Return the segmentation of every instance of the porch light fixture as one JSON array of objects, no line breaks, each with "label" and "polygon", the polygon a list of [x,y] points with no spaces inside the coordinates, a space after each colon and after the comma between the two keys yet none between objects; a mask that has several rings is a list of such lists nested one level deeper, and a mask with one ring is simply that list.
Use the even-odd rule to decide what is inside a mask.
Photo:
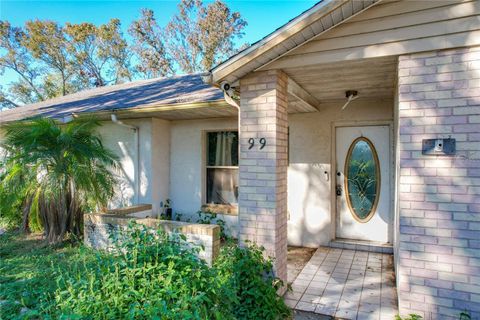
[{"label": "porch light fixture", "polygon": [[349,104],[351,101],[355,100],[359,97],[358,95],[358,91],[354,90],[347,90],[345,93],[347,100],[347,102],[343,105],[342,110],[346,109],[346,108]]}]

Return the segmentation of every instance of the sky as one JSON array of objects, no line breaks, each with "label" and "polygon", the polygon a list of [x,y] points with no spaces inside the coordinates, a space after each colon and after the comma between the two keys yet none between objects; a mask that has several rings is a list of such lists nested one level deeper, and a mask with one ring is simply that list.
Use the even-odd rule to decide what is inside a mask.
[{"label": "sky", "polygon": [[[0,20],[8,21],[15,26],[23,26],[26,21],[35,19],[56,21],[62,24],[69,22],[73,23],[90,22],[97,24],[107,23],[111,18],[120,18],[125,36],[131,22],[139,17],[140,8],[149,8],[154,10],[159,24],[165,25],[176,11],[177,1],[112,1],[91,1],[73,1],[39,1],[0,0]],[[245,30],[245,36],[239,41],[252,43],[260,39],[315,4],[319,0],[241,0],[226,1],[231,10],[239,11],[248,24]],[[17,77],[10,71],[1,76],[0,85],[6,85]]]}]

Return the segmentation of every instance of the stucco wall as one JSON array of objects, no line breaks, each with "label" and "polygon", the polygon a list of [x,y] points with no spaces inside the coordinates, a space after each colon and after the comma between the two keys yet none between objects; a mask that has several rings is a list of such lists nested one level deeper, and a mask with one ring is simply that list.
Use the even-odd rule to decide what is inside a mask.
[{"label": "stucco wall", "polygon": [[120,160],[120,168],[118,175],[120,181],[116,196],[111,202],[110,207],[119,207],[128,206],[136,203],[135,183],[138,173],[140,178],[138,203],[145,203],[152,204],[152,213],[158,216],[160,203],[169,197],[170,171],[170,121],[153,118],[146,119],[130,120],[121,120],[126,124],[139,127],[139,163],[140,169],[137,171],[136,148],[135,134],[132,129],[109,122],[103,122],[99,130],[101,136],[105,146],[117,154]]},{"label": "stucco wall", "polygon": [[331,207],[331,179],[335,179],[335,168],[331,168],[332,132],[332,122],[374,120],[393,120],[393,99],[383,101],[354,101],[342,112],[342,103],[324,104],[320,112],[316,113],[296,114],[289,115],[290,137],[290,162],[288,174],[288,205],[289,211],[288,234],[289,245],[316,247],[327,244],[334,235],[333,214]]},{"label": "stucco wall", "polygon": [[[133,131],[127,128],[116,125],[111,122],[105,122],[97,129],[100,135],[104,146],[112,151],[119,157],[120,167],[116,174],[119,181],[116,190],[116,194],[109,204],[110,208],[127,206],[132,205],[135,201],[134,185],[135,177],[135,153],[134,148],[135,140]],[[125,121],[124,122],[141,127],[141,137],[148,145],[150,140],[150,120]],[[5,138],[0,130],[0,142]],[[148,199],[149,195],[145,194],[142,198]],[[141,150],[145,153],[145,142],[144,146]],[[2,148],[0,148],[0,157],[2,157]]]},{"label": "stucco wall", "polygon": [[[383,101],[353,101],[346,110],[340,111],[342,103],[322,105],[322,111],[317,113],[295,114],[289,114],[290,138],[290,163],[288,171],[288,207],[289,211],[288,238],[290,245],[316,247],[327,244],[334,235],[331,212],[331,184],[330,180],[333,176],[330,166],[331,156],[332,121],[371,120],[393,120],[393,99]],[[195,214],[202,205],[202,190],[204,183],[204,137],[203,132],[210,130],[237,129],[237,119],[216,119],[214,120],[195,120],[175,121],[171,122],[170,195],[173,202],[174,212],[181,212],[186,219],[190,216],[196,218]],[[231,227],[234,234],[236,234],[237,216],[225,216],[224,218]],[[329,172],[326,180],[325,171]]]},{"label": "stucco wall", "polygon": [[[170,168],[170,195],[173,205],[174,213],[181,213],[184,219],[191,218],[193,222],[197,217],[196,213],[201,207],[203,201],[204,171],[204,162],[205,139],[204,132],[211,130],[235,130],[239,127],[237,119],[213,119],[211,120],[194,120],[172,121],[170,125],[171,131]],[[237,233],[236,225],[237,223],[237,216],[223,216],[222,218],[226,221],[231,232],[235,237]]]},{"label": "stucco wall", "polygon": [[158,215],[160,212],[160,202],[164,201],[170,197],[170,144],[171,140],[170,131],[170,121],[153,118],[152,121],[152,147],[151,160],[152,172],[150,186],[151,184],[152,196],[151,200],[153,212]]},{"label": "stucco wall", "polygon": [[[288,240],[291,245],[315,247],[327,244],[334,235],[331,208],[331,180],[334,175],[330,167],[331,157],[332,121],[371,120],[393,120],[393,101],[353,101],[346,110],[340,111],[341,103],[322,105],[321,113],[289,114],[290,138],[290,163],[288,171]],[[150,119],[124,120],[126,124],[134,125],[140,128],[140,186],[139,203],[152,203],[153,211],[157,215],[160,202],[168,198],[172,199],[174,212],[182,213],[184,219],[191,218],[193,222],[197,217],[196,213],[203,204],[205,131],[237,129],[238,123],[236,118],[223,119],[169,121],[149,118]],[[135,166],[135,135],[133,130],[105,121],[99,131],[105,145],[120,157],[121,169],[119,173],[120,183],[115,197],[110,204],[112,208],[135,204],[135,181],[137,172]],[[227,223],[230,233],[236,237],[238,220],[237,216],[221,216]],[[328,171],[328,179],[324,172]]]},{"label": "stucco wall", "polygon": [[[119,180],[114,198],[110,201],[109,208],[116,208],[128,206],[137,203],[135,182],[140,171],[140,178],[138,202],[152,204],[152,211],[154,215],[158,215],[160,202],[169,198],[170,170],[170,121],[153,118],[130,120],[121,120],[126,124],[139,127],[139,162],[140,170],[137,170],[136,149],[136,141],[135,132],[131,129],[114,123],[110,121],[103,121],[98,129],[104,146],[112,151],[118,156],[120,165],[116,175]],[[0,143],[4,137],[0,131]],[[0,147],[0,158],[3,151]]]},{"label": "stucco wall", "polygon": [[98,130],[104,144],[108,148],[114,152],[119,157],[120,163],[120,169],[118,173],[119,182],[116,194],[109,206],[112,208],[132,205],[137,201],[135,194],[135,179],[137,179],[138,172],[143,172],[140,176],[140,192],[138,198],[138,203],[152,203],[152,188],[151,184],[152,168],[152,119],[141,119],[137,120],[125,120],[124,123],[139,127],[140,170],[137,170],[136,165],[135,134],[133,130],[110,122],[103,122],[101,127]]},{"label": "stucco wall", "polygon": [[[330,169],[331,156],[332,122],[348,120],[393,120],[393,101],[353,101],[346,110],[340,111],[341,103],[333,104],[323,104],[321,113],[289,114],[290,138],[290,163],[288,171],[288,240],[291,245],[315,247],[327,244],[334,235],[331,211],[331,179],[334,174]],[[127,124],[140,127],[140,186],[139,203],[152,203],[154,214],[158,214],[160,201],[170,198],[173,203],[174,212],[183,213],[183,219],[191,218],[193,222],[203,202],[205,131],[237,129],[239,121],[235,118],[221,119],[171,121],[148,118],[150,119],[123,120]],[[135,204],[135,181],[136,177],[135,134],[131,129],[108,122],[104,122],[99,131],[105,145],[119,156],[121,166],[117,194],[110,204],[111,208]],[[221,216],[227,223],[230,233],[236,237],[238,220],[237,216]],[[323,172],[328,171],[328,180]]]}]

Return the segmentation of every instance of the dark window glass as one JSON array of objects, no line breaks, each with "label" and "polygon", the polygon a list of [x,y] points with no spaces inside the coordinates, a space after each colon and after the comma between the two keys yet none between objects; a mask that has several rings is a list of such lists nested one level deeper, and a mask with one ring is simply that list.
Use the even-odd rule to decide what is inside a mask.
[{"label": "dark window glass", "polygon": [[232,131],[224,131],[220,132],[209,132],[207,135],[207,147],[208,153],[207,166],[238,166],[238,132]]},{"label": "dark window glass", "polygon": [[236,204],[238,201],[238,169],[207,168],[207,203],[214,204]]},{"label": "dark window glass", "polygon": [[206,200],[208,204],[238,204],[238,132],[234,131],[222,131],[220,132],[211,132],[207,133],[207,157],[206,180]]}]

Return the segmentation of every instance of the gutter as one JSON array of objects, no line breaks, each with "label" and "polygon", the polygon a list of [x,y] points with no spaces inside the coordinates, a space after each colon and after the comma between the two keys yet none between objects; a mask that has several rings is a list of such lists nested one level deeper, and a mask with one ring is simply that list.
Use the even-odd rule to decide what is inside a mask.
[{"label": "gutter", "polygon": [[[71,121],[74,118],[86,118],[94,116],[99,120],[106,120],[111,119],[112,111],[118,116],[129,116],[133,114],[146,114],[146,118],[151,116],[147,115],[152,112],[177,111],[213,107],[226,106],[227,104],[224,99],[205,102],[200,102],[182,103],[172,104],[142,105],[128,108],[116,109],[109,109],[97,111],[85,112],[75,112],[62,116],[55,115],[47,116],[41,113],[33,113],[5,120],[0,117],[0,126],[11,122],[22,121],[28,122],[32,118],[42,116],[54,119],[59,122],[64,123]],[[1,112],[0,116],[2,116]]]},{"label": "gutter", "polygon": [[235,90],[231,85],[231,84],[225,81],[224,81],[219,84],[215,82],[214,81],[212,72],[207,72],[201,76],[202,80],[204,83],[218,88],[223,91],[224,95],[224,98],[227,103],[228,104],[234,107],[239,111],[240,111],[240,107],[239,102],[237,98],[235,98],[236,91]]},{"label": "gutter", "polygon": [[237,129],[239,137],[241,132],[240,113],[241,111],[239,101],[234,97],[236,92],[232,86],[227,82],[223,82],[219,85],[213,81],[213,76],[211,71],[202,76],[202,81],[207,84],[218,87],[222,90],[224,94],[224,98],[227,104],[237,109],[238,113],[237,120],[238,124],[237,125]]}]

